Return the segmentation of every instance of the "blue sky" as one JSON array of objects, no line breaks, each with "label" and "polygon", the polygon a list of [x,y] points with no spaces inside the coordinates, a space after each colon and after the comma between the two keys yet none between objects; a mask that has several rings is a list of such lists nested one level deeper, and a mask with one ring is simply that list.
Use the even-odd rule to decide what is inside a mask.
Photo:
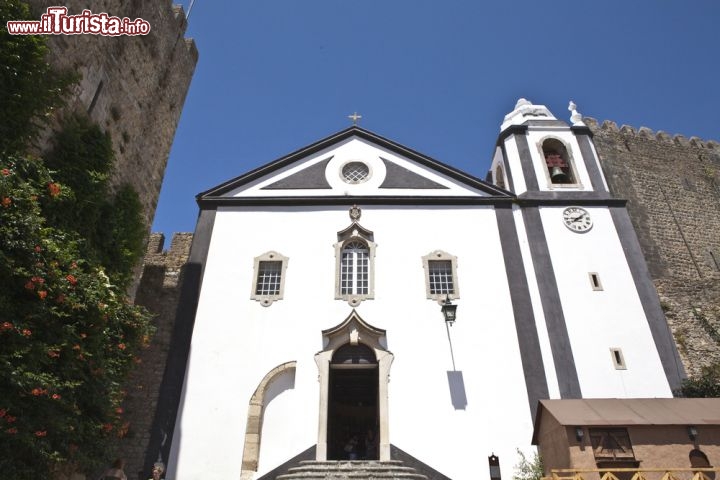
[{"label": "blue sky", "polygon": [[575,101],[582,115],[675,134],[720,140],[720,54],[720,2],[713,0],[679,2],[648,0],[589,2],[574,1],[388,0],[242,0],[226,1],[194,0],[187,35],[195,39],[200,56],[173,145],[153,227],[164,234],[193,230],[198,211],[195,194],[350,126],[347,116],[355,111],[363,115],[360,126],[484,179],[502,120],[521,96],[549,107],[558,118],[568,121],[568,100]]}]

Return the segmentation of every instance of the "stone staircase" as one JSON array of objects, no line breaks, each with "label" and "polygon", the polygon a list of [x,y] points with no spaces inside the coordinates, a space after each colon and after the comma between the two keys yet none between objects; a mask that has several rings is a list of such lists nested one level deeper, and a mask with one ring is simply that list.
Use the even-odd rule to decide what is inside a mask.
[{"label": "stone staircase", "polygon": [[428,477],[419,473],[414,468],[405,466],[403,462],[398,460],[380,461],[369,461],[365,460],[357,461],[342,460],[340,461],[301,461],[299,466],[289,468],[288,473],[277,476],[275,480],[389,480],[394,479],[417,480],[428,480]]}]

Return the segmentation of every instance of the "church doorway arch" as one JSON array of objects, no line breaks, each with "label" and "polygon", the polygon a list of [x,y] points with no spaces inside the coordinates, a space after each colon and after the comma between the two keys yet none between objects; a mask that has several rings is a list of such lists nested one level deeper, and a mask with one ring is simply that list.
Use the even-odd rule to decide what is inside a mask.
[{"label": "church doorway arch", "polygon": [[[390,367],[394,357],[387,349],[385,331],[367,324],[354,310],[345,320],[335,327],[322,331],[324,349],[314,356],[319,372],[320,394],[318,437],[316,456],[318,461],[349,459],[352,453],[359,458],[390,460],[390,448],[388,422],[388,382]],[[357,445],[354,452],[347,452],[344,447],[356,436]],[[370,444],[369,453],[365,440]]]},{"label": "church doorway arch", "polygon": [[351,345],[347,343],[334,352],[330,365],[329,379],[328,418],[327,440],[329,460],[356,459],[378,460],[378,454],[376,434],[378,430],[378,365],[374,351],[364,344]]}]

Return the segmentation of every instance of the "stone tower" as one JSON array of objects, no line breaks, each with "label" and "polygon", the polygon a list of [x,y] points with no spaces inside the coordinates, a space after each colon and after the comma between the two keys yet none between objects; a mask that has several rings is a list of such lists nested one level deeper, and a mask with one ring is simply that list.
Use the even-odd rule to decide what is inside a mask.
[{"label": "stone tower", "polygon": [[[182,8],[166,0],[148,2],[137,0],[128,1],[73,0],[64,2],[69,14],[80,14],[84,9],[119,17],[142,18],[151,24],[149,35],[109,37],[97,35],[50,35],[47,40],[50,51],[49,60],[54,67],[78,73],[81,77],[70,97],[66,109],[59,114],[83,113],[111,135],[116,162],[112,185],[128,183],[136,190],[142,203],[145,222],[149,227],[153,218],[171,146],[198,57],[194,41],[183,37],[187,24]],[[57,3],[51,0],[27,0],[35,19]]]}]

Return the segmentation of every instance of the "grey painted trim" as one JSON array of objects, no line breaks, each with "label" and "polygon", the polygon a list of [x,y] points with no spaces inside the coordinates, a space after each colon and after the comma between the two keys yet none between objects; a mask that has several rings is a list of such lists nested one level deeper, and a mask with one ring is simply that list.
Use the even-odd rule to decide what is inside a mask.
[{"label": "grey painted trim", "polygon": [[567,123],[561,120],[553,119],[547,119],[545,120],[540,119],[536,120],[528,120],[522,123],[522,125],[526,125],[532,127],[568,127]]},{"label": "grey painted trim", "polygon": [[196,196],[198,200],[208,197],[220,196],[234,189],[268,175],[297,161],[307,157],[355,136],[373,143],[394,153],[398,154],[456,180],[466,185],[480,190],[491,195],[505,195],[505,191],[467,173],[392,141],[357,126],[352,126],[346,129],[283,157],[275,161],[259,167],[238,177],[227,181]]},{"label": "grey painted trim", "polygon": [[264,187],[260,190],[304,189],[332,189],[326,178],[325,171],[328,164],[333,157],[332,156],[327,159],[317,163],[296,173]]},{"label": "grey painted trim", "polygon": [[535,418],[539,400],[549,398],[549,394],[545,371],[533,309],[530,296],[527,274],[523,261],[512,208],[510,205],[503,205],[495,209],[500,238],[508,280],[514,317],[531,415],[531,418]]},{"label": "grey painted trim", "polygon": [[392,460],[398,460],[402,461],[404,466],[414,468],[419,473],[426,476],[428,480],[451,480],[451,479],[431,467],[393,444],[391,444],[390,447]]},{"label": "grey painted trim", "polygon": [[530,192],[524,193],[518,196],[519,199],[536,200],[561,200],[567,203],[568,201],[585,200],[593,200],[612,201],[617,200],[609,193],[605,191],[565,191],[561,189],[550,191],[546,191]]},{"label": "grey painted trim", "polygon": [[590,177],[592,187],[595,192],[603,192],[607,191],[604,185],[602,174],[599,168],[599,161],[595,156],[591,147],[591,141],[589,136],[585,134],[576,132],[576,138],[579,144],[581,153],[587,170]]},{"label": "grey painted trim", "polygon": [[518,197],[513,197],[509,191],[506,196],[501,197],[443,196],[422,196],[418,195],[408,196],[302,196],[282,197],[278,196],[266,197],[211,197],[198,200],[199,205],[204,208],[214,208],[222,206],[263,206],[286,207],[309,206],[327,206],[340,205],[350,207],[354,204],[399,206],[408,205],[413,206],[426,205],[502,205],[514,203],[527,206],[548,205],[568,205],[568,200],[577,205],[596,206],[623,206],[628,202],[623,199],[615,199],[586,192],[567,193],[563,196],[552,192],[536,192],[524,194]]},{"label": "grey painted trim", "polygon": [[629,267],[661,361],[670,388],[674,391],[679,389],[686,375],[673,338],[649,272],[637,237],[626,208],[622,207],[610,207],[610,212],[622,246]]},{"label": "grey painted trim", "polygon": [[532,191],[539,191],[538,180],[533,167],[533,163],[528,142],[526,135],[516,135],[515,137],[519,155],[519,160],[520,160],[527,190]]},{"label": "grey painted trim", "polygon": [[164,461],[168,462],[177,415],[180,404],[196,313],[202,281],[203,273],[209,249],[209,245],[214,224],[216,211],[212,209],[204,209],[200,211],[193,238],[189,258],[182,270],[181,289],[170,345],[150,434],[150,439],[145,456],[143,471],[146,479],[151,476],[152,467],[160,451]]},{"label": "grey painted trim", "polygon": [[514,134],[519,135],[524,135],[528,131],[528,127],[525,125],[510,125],[504,130],[500,133],[496,142],[496,146],[502,145],[507,137]]},{"label": "grey painted trim", "polygon": [[591,138],[595,137],[592,131],[591,128],[586,125],[573,125],[569,128],[577,134],[587,135]]},{"label": "grey painted trim", "polygon": [[504,171],[507,177],[508,181],[508,191],[515,192],[514,186],[514,182],[511,170],[508,163],[508,157],[505,146],[504,142],[500,145],[501,147],[502,155],[503,159]]},{"label": "grey painted trim", "polygon": [[386,176],[379,188],[391,189],[396,188],[419,189],[448,189],[449,187],[444,186],[385,159],[381,157],[386,169]]},{"label": "grey painted trim", "polygon": [[522,211],[537,282],[551,346],[560,392],[562,398],[582,398],[580,386],[564,315],[552,262],[538,207],[525,207]]}]

